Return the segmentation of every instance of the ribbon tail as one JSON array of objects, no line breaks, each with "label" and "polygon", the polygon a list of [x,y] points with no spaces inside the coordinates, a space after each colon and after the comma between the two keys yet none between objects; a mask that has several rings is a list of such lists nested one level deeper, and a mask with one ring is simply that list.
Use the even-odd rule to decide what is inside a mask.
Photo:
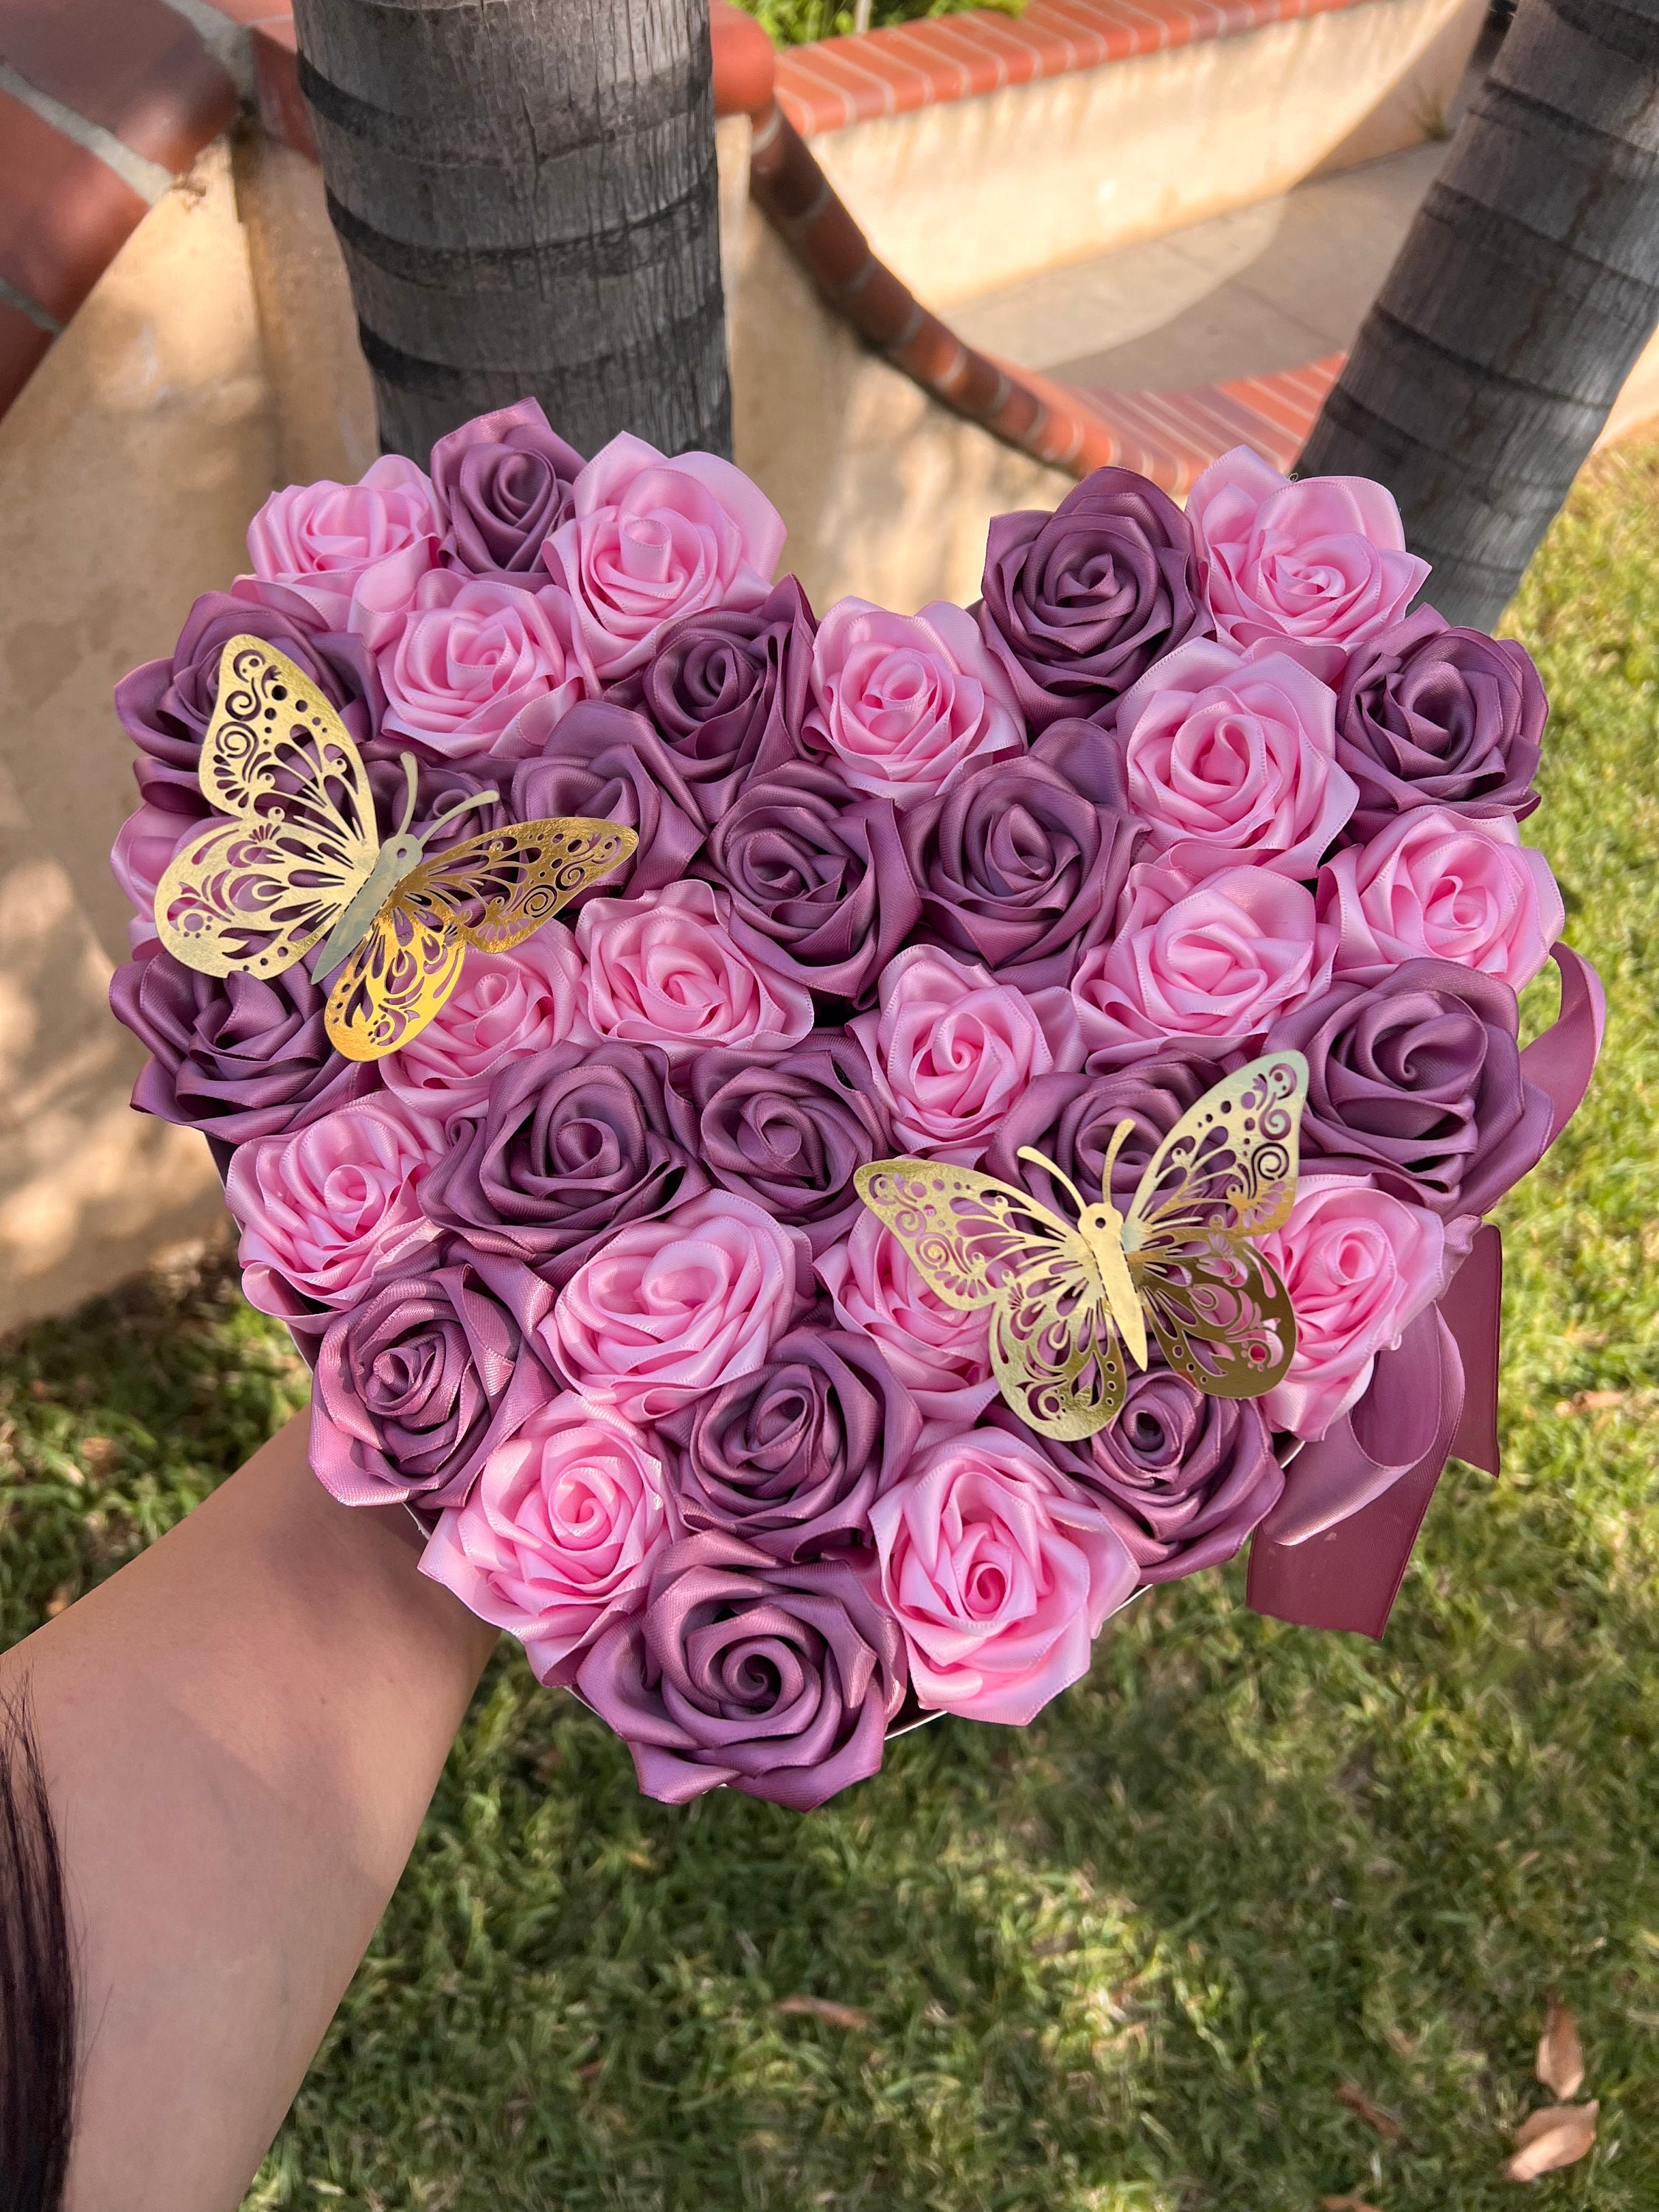
[{"label": "ribbon tail", "polygon": [[[1277,1507],[1252,1540],[1246,1600],[1257,1611],[1297,1625],[1360,1633],[1380,1640],[1462,1416],[1464,1383],[1457,1342],[1437,1306],[1421,1316],[1394,1353],[1382,1356],[1368,1398],[1340,1434],[1306,1449],[1314,1452],[1332,1442],[1332,1454],[1309,1468],[1320,1494],[1283,1514]],[[1390,1430],[1401,1437],[1413,1431],[1427,1449],[1404,1467],[1376,1458]],[[1292,1463],[1282,1509],[1301,1486],[1301,1460]],[[1350,1486],[1346,1500],[1334,1495],[1343,1479]]]},{"label": "ribbon tail", "polygon": [[1463,1407],[1449,1446],[1449,1454],[1498,1479],[1500,1472],[1498,1425],[1503,1254],[1501,1234],[1495,1224],[1487,1223],[1475,1235],[1468,1256],[1440,1300],[1439,1310],[1456,1343],[1464,1376]]}]

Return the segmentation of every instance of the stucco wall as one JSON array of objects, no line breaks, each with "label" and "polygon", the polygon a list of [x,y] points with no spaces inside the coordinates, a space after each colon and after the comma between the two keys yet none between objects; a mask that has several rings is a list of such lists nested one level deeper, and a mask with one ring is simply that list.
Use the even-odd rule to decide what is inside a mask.
[{"label": "stucco wall", "polygon": [[934,598],[968,603],[978,596],[987,523],[994,514],[1024,507],[1053,507],[1071,487],[1072,479],[1012,450],[933,401],[916,386],[866,349],[820,299],[799,264],[752,207],[743,241],[732,365],[735,458],[778,507],[789,532],[784,558],[819,609],[848,592],[908,613]]},{"label": "stucco wall", "polygon": [[228,149],[221,141],[152,209],[0,424],[0,1329],[107,1287],[172,1243],[202,1232],[222,1218],[217,1184],[200,1138],[131,1112],[125,1101],[142,1055],[106,1007],[107,979],[126,949],[126,915],[106,857],[118,825],[135,801],[127,747],[110,706],[112,686],[131,665],[167,648],[197,593],[227,582],[243,565],[246,520],[274,483],[277,453],[243,230],[237,218]]}]

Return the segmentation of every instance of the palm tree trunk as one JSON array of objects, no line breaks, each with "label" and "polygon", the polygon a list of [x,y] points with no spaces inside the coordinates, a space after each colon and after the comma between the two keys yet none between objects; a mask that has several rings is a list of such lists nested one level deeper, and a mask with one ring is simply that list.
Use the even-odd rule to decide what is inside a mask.
[{"label": "palm tree trunk", "polygon": [[1522,0],[1512,26],[1383,286],[1297,464],[1298,473],[1358,473],[1378,477],[1396,494],[1411,549],[1436,565],[1426,595],[1452,621],[1489,628],[1501,612],[1593,444],[1636,357],[1659,319],[1659,0]]},{"label": "palm tree trunk", "polygon": [[365,355],[374,380],[383,446],[422,459],[434,441],[469,416],[533,393],[561,434],[588,454],[624,428],[671,453],[693,447],[729,452],[730,404],[723,331],[708,0],[295,0],[301,84],[313,110],[331,211],[349,275]]}]

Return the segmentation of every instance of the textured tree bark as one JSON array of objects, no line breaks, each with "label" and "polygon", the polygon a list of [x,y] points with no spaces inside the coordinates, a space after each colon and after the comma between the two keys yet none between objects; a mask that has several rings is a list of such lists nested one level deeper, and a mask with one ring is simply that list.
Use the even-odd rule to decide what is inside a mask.
[{"label": "textured tree bark", "polygon": [[730,402],[724,343],[708,0],[295,0],[301,84],[313,114],[331,216],[343,248],[378,403],[383,446],[423,460],[433,441],[470,416],[533,393],[562,435],[588,454],[624,428],[671,453],[693,447],[730,452]]},{"label": "textured tree bark", "polygon": [[1436,565],[1426,595],[1450,620],[1489,628],[1501,612],[1602,426],[1629,370],[1659,318],[1659,0],[1521,0],[1512,27],[1373,306],[1297,464],[1298,472],[1373,475],[1396,494],[1411,549]]}]

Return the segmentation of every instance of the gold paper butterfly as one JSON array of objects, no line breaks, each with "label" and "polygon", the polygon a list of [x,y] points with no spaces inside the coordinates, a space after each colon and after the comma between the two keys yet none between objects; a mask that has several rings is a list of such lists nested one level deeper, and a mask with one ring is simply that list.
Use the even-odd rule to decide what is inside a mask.
[{"label": "gold paper butterfly", "polygon": [[319,982],[346,962],[325,1002],[328,1039],[347,1059],[375,1060],[406,1043],[434,1018],[457,985],[466,947],[502,951],[523,941],[578,892],[628,857],[637,842],[631,830],[601,819],[572,818],[514,823],[465,840],[428,860],[423,839],[497,793],[484,791],[440,812],[419,836],[408,830],[416,799],[416,760],[403,754],[409,794],[398,830],[382,845],[363,762],[334,708],[291,661],[264,641],[246,634],[228,640],[221,656],[217,702],[204,742],[198,775],[204,795],[228,821],[207,823],[177,852],[157,887],[155,919],[164,947],[188,966],[210,975],[277,975],[324,943],[313,970]]},{"label": "gold paper butterfly", "polygon": [[1302,1054],[1286,1051],[1255,1060],[1207,1091],[1157,1147],[1125,1217],[1111,1203],[1111,1166],[1134,1123],[1118,1123],[1104,1164],[1102,1203],[1091,1206],[1054,1164],[1027,1147],[1018,1156],[1042,1166],[1071,1193],[1079,1216],[1075,1228],[1020,1189],[967,1168],[908,1158],[863,1165],[854,1178],[860,1198],[896,1237],[939,1297],[957,1310],[992,1309],[991,1359],[1006,1401],[1028,1425],[1055,1438],[1079,1440],[1105,1426],[1122,1407],[1127,1385],[1120,1338],[1144,1369],[1149,1327],[1170,1368],[1211,1396],[1260,1396],[1283,1378],[1296,1347],[1295,1315],[1285,1285],[1255,1242],[1285,1222],[1295,1196],[1297,1132],[1309,1073]]}]

